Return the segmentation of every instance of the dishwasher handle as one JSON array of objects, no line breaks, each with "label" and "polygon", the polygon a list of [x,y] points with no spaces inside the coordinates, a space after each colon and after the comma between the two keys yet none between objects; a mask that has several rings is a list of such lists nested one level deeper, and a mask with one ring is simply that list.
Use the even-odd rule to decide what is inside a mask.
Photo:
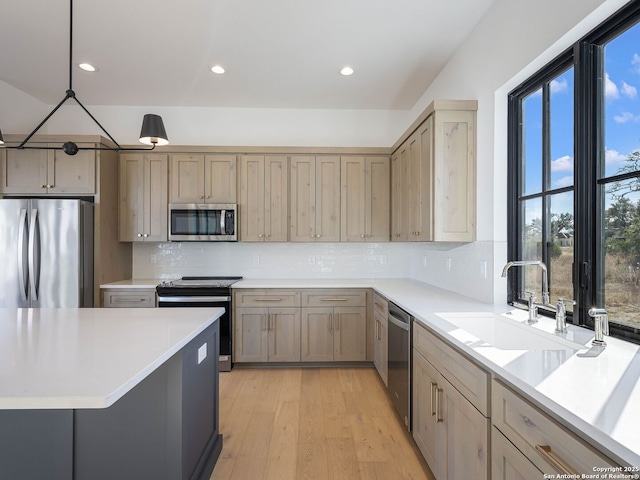
[{"label": "dishwasher handle", "polygon": [[388,320],[395,325],[400,328],[406,331],[409,331],[409,323],[405,322],[389,313],[388,318]]}]

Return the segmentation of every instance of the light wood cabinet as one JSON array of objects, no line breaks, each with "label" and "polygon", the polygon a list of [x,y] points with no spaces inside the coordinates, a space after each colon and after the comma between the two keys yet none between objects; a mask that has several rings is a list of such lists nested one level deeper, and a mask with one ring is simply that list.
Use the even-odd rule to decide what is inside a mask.
[{"label": "light wood cabinet", "polygon": [[170,203],[228,203],[233,204],[237,202],[236,187],[237,182],[236,169],[236,156],[231,154],[175,154],[171,156],[170,169]]},{"label": "light wood cabinet", "polygon": [[376,293],[374,293],[373,298],[374,326],[374,331],[373,354],[374,364],[385,385],[388,385],[388,301]]},{"label": "light wood cabinet", "polygon": [[[475,110],[454,109],[453,102],[447,102],[441,110],[439,104],[432,104],[430,114],[400,146],[392,155],[396,160],[392,185],[393,211],[393,224],[392,241],[437,241],[470,242],[475,240],[476,214],[475,204],[476,188],[476,143]],[[404,225],[407,231],[402,231]]]},{"label": "light wood cabinet", "polygon": [[388,157],[370,157],[350,156],[341,158],[341,242],[384,242],[389,241],[390,233],[390,166]]},{"label": "light wood cabinet", "polygon": [[253,308],[241,307],[236,309],[234,335],[235,350],[234,355],[234,362],[300,362],[300,308],[291,307]]},{"label": "light wood cabinet", "polygon": [[497,428],[493,427],[491,436],[492,480],[526,480],[538,478],[544,478],[544,474],[505,437]]},{"label": "light wood cabinet", "polygon": [[292,156],[290,163],[290,193],[289,197],[291,206],[290,241],[295,242],[340,242],[340,156]]},{"label": "light wood cabinet", "polygon": [[366,313],[366,292],[362,290],[348,290],[344,291],[324,290],[309,290],[302,293],[301,361],[306,362],[329,362],[366,361],[367,330]]},{"label": "light wood cabinet", "polygon": [[240,220],[239,233],[239,241],[268,242],[286,242],[288,237],[288,161],[286,156],[280,156],[246,155],[239,158],[239,184],[238,207]]},{"label": "light wood cabinet", "polygon": [[[41,195],[96,194],[96,152],[92,150],[80,150],[75,156],[67,155],[61,150],[41,150],[29,149],[21,150],[9,149],[0,157],[1,167],[0,173],[2,194],[34,194]],[[79,143],[79,147],[88,146],[95,147],[95,145]]]},{"label": "light wood cabinet", "polygon": [[167,240],[168,205],[167,196],[167,187],[168,179],[167,175],[168,161],[167,155],[161,154],[154,154],[129,153],[120,155],[119,188],[119,240],[123,242],[151,241],[158,242]]},{"label": "light wood cabinet", "polygon": [[[470,361],[455,352],[442,349],[433,351],[426,348],[427,344],[419,341],[421,337],[430,341],[431,346],[436,346],[442,342],[420,325],[414,323],[413,388],[413,413],[412,422],[414,439],[437,480],[466,478],[487,479],[489,474],[489,419],[475,407],[474,398],[470,400],[455,385],[459,379],[451,378],[452,372],[458,371],[457,364],[462,364],[462,371],[467,371]],[[483,382],[487,382],[488,374],[475,365],[476,376]],[[472,382],[470,390],[476,390],[477,382]],[[449,368],[438,368],[442,363]],[[485,389],[485,398],[483,404],[487,402]]]},{"label": "light wood cabinet", "polygon": [[391,240],[396,242],[401,241],[408,242],[408,209],[409,205],[408,200],[409,191],[408,184],[409,179],[408,174],[409,160],[408,156],[409,152],[408,146],[405,142],[394,154],[391,159]]},{"label": "light wood cabinet", "polygon": [[518,453],[544,474],[553,475],[561,474],[576,475],[593,472],[593,467],[619,467],[616,463],[568,430],[527,400],[497,380],[492,381],[492,414],[493,426],[507,438],[503,441],[513,444],[514,449],[500,450],[499,440],[494,437],[492,446],[493,452],[494,478],[501,478],[500,464],[518,465],[525,462]]},{"label": "light wood cabinet", "polygon": [[251,289],[234,291],[234,303],[233,328],[234,362],[300,362],[300,292],[289,290]]},{"label": "light wood cabinet", "polygon": [[150,308],[156,306],[156,293],[155,289],[105,289],[103,292],[103,306],[106,308]]}]

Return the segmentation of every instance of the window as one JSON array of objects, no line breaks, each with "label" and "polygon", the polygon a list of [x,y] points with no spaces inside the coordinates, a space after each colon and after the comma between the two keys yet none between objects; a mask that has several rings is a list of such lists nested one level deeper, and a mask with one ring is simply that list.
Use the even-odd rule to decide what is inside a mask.
[{"label": "window", "polygon": [[[586,312],[593,306],[607,308],[611,333],[640,343],[640,97],[640,4],[635,3],[617,14],[511,93],[509,97],[509,260],[540,260],[547,264],[551,304],[555,304],[559,298],[576,300],[576,306],[567,305],[570,317],[574,323],[592,327],[593,321]],[[508,298],[511,304],[526,304],[526,291],[533,291],[540,299],[542,270],[534,266],[510,270]]]}]

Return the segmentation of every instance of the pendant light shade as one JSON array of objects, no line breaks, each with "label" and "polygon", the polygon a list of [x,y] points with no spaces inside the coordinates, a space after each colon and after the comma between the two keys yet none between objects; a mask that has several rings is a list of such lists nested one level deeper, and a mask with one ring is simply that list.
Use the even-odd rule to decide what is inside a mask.
[{"label": "pendant light shade", "polygon": [[166,145],[169,143],[162,119],[159,115],[151,114],[144,114],[143,121],[139,141],[144,144],[154,146],[156,145],[161,146]]},{"label": "pendant light shade", "polygon": [[4,143],[4,142],[1,130],[0,131],[0,145],[3,145]]}]

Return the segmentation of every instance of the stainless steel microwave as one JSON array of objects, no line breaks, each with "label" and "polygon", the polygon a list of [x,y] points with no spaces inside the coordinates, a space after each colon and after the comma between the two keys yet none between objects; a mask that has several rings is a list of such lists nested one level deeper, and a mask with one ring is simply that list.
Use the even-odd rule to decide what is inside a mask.
[{"label": "stainless steel microwave", "polygon": [[168,222],[169,226],[169,241],[237,241],[237,204],[169,204]]}]

